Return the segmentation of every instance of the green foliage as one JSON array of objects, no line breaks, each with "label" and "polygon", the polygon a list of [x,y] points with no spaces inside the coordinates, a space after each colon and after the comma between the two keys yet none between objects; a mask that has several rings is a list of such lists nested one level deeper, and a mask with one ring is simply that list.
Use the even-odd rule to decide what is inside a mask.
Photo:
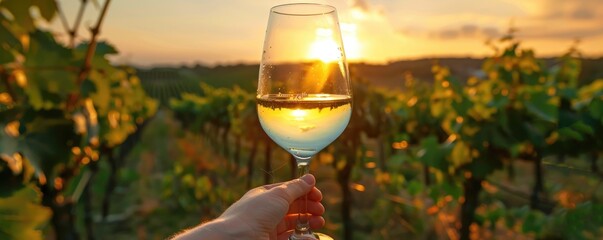
[{"label": "green foliage", "polygon": [[[36,4],[30,0],[23,1],[15,0],[5,0],[0,3],[0,8],[1,8],[9,12],[14,22],[18,24],[19,27],[28,32],[35,29],[34,20],[30,15],[30,8]],[[54,14],[55,9],[47,8],[42,8],[40,13],[44,13],[43,16],[50,16],[51,19]],[[45,1],[39,1],[42,2],[47,2]]]},{"label": "green foliage", "polygon": [[[410,75],[405,76],[404,83],[405,90],[401,92],[390,92],[376,89],[363,80],[354,81],[354,107],[351,121],[345,131],[333,146],[323,151],[333,159],[329,161],[339,173],[353,165],[352,179],[361,179],[365,175],[372,175],[377,183],[383,185],[384,197],[400,205],[393,207],[381,202],[373,214],[396,211],[416,214],[418,210],[443,211],[449,206],[459,206],[463,197],[463,185],[467,178],[487,180],[500,169],[511,168],[516,160],[534,161],[535,157],[547,157],[562,153],[578,155],[588,153],[601,147],[601,140],[597,138],[602,132],[603,81],[599,80],[585,86],[578,86],[577,81],[580,65],[573,51],[563,56],[550,69],[529,50],[525,50],[511,37],[502,42],[502,51],[485,60],[482,69],[485,74],[483,78],[472,77],[463,83],[452,76],[448,68],[436,64],[433,68],[434,84],[416,80]],[[196,130],[231,127],[234,136],[255,136],[262,131],[257,120],[253,94],[242,91],[237,87],[219,90],[203,85],[205,96],[187,95],[171,101],[171,106],[181,122],[194,125]],[[499,220],[506,219],[508,229],[522,229],[519,233],[538,237],[555,236],[580,236],[580,234],[563,235],[552,231],[554,223],[566,217],[557,213],[549,215],[527,208],[506,208],[504,203],[496,202],[491,209],[476,217],[476,223],[496,228]],[[378,153],[387,159],[375,171],[359,170],[360,166],[373,162],[377,157],[367,157],[372,140],[396,152],[388,159],[386,151]],[[434,201],[432,206],[415,203]],[[555,212],[564,212],[563,207],[557,207]],[[189,180],[191,191],[197,187]],[[413,210],[408,209],[407,202],[412,202]],[[425,179],[432,179],[430,184],[424,183]],[[588,235],[597,233],[586,229]],[[371,224],[359,221],[362,226]],[[593,226],[602,226],[596,222]]]},{"label": "green foliage", "polygon": [[64,70],[75,63],[75,59],[71,50],[57,43],[51,33],[37,30],[29,35],[30,42],[29,49],[22,55],[26,59],[23,64],[23,68],[40,69],[39,71],[24,71],[28,86],[24,88],[29,104],[36,110],[47,110],[60,108],[61,104],[65,105],[65,99],[76,89],[76,75],[70,72]]},{"label": "green foliage", "polygon": [[558,225],[555,226],[566,230],[561,232],[559,228],[555,230],[560,232],[566,239],[592,239],[603,234],[603,229],[600,228],[603,226],[603,205],[599,203],[586,202],[579,205],[575,208],[564,211],[559,212],[560,217]]},{"label": "green foliage", "polygon": [[256,103],[254,98],[252,94],[250,94],[237,86],[236,86],[231,90],[231,95],[232,101],[227,107],[233,133],[237,136],[240,136],[246,134],[258,136],[258,132],[251,131],[252,129],[257,130],[262,130],[257,128],[250,128],[250,126],[259,126],[259,119],[257,115],[256,107]]},{"label": "green foliage", "polygon": [[[584,86],[579,85],[580,62],[574,48],[549,67],[529,49],[522,49],[519,42],[508,36],[500,44],[502,50],[485,60],[482,67],[483,77],[475,77],[462,81],[454,77],[448,68],[435,63],[433,69],[434,83],[416,80],[409,74],[403,80],[404,92],[391,92],[377,89],[364,80],[354,80],[354,107],[350,124],[337,142],[324,152],[332,158],[330,162],[341,186],[348,189],[352,181],[362,180],[379,185],[379,195],[369,205],[375,209],[354,215],[357,225],[368,228],[363,238],[385,238],[402,235],[429,238],[429,223],[447,214],[455,215],[463,197],[463,185],[467,179],[487,180],[504,167],[511,169],[515,160],[528,160],[563,154],[578,156],[602,150],[603,118],[603,79]],[[83,69],[90,43],[84,42],[72,48],[57,42],[51,33],[41,30],[35,25],[37,21],[50,21],[56,13],[55,0],[2,0],[0,10],[11,14],[0,14],[0,108],[0,180],[0,239],[39,239],[44,237],[40,231],[50,217],[50,210],[40,205],[41,196],[35,184],[66,194],[53,180],[64,178],[68,172],[79,172],[91,161],[102,160],[98,149],[117,149],[144,122],[155,114],[158,103],[146,96],[151,94],[170,107],[187,130],[217,137],[218,133],[225,135],[223,145],[228,146],[228,135],[251,142],[266,139],[257,117],[252,80],[241,87],[217,88],[253,75],[258,70],[243,66],[245,74],[232,72],[228,79],[212,79],[213,86],[201,84],[199,95],[173,89],[165,90],[161,84],[143,88],[133,68],[113,66],[107,58],[118,51],[107,42],[99,42],[90,60],[92,69]],[[230,173],[229,165],[212,165],[215,156],[202,156],[192,147],[179,142],[179,150],[195,161],[177,160],[161,178],[162,200],[183,210],[216,213],[234,200],[235,192],[219,179]],[[590,239],[601,235],[603,209],[596,199],[579,204],[574,208],[555,207],[550,215],[524,207],[509,207],[497,200],[475,219],[476,223],[496,229],[498,221],[505,221],[507,229],[517,229],[522,234],[542,238],[551,236],[567,239]],[[31,16],[32,8],[37,8],[42,20]],[[388,233],[379,230],[382,225],[396,230]],[[63,185],[74,186],[76,178]],[[377,155],[370,149],[377,144]],[[171,158],[167,153],[159,157]]]},{"label": "green foliage", "polygon": [[440,146],[436,137],[432,136],[429,136],[421,140],[420,145],[421,150],[417,153],[419,160],[428,166],[438,169],[442,171],[446,171],[449,167],[449,163],[445,157],[449,154],[450,150],[443,146]]},{"label": "green foliage", "polygon": [[[24,124],[25,133],[19,137],[19,142],[17,150],[12,148],[12,152],[21,152],[41,173],[53,176],[58,164],[67,164],[71,154],[71,149],[75,143],[79,142],[77,135],[64,134],[73,131],[75,124],[71,121],[58,116],[56,117],[49,117],[43,113],[38,112],[36,117],[30,121],[21,121],[21,124]],[[11,152],[11,150],[3,149],[6,152]],[[59,111],[53,115],[61,114]]]},{"label": "green foliage", "polygon": [[499,220],[504,220],[507,227],[512,228],[516,226],[520,226],[523,233],[530,234],[539,238],[582,239],[594,239],[602,233],[603,218],[600,216],[603,211],[603,206],[599,203],[589,202],[582,203],[571,209],[560,209],[549,215],[546,215],[541,212],[529,209],[527,206],[514,209],[507,209],[500,204],[480,217],[485,220],[495,223]]},{"label": "green foliage", "polygon": [[[52,33],[40,29],[36,24],[43,21],[50,22],[57,12],[56,0],[5,0],[0,2],[0,60],[0,80],[3,84],[0,90],[0,126],[2,130],[0,134],[0,155],[9,165],[0,168],[0,176],[5,176],[2,181],[11,179],[6,187],[11,190],[0,198],[0,210],[15,217],[1,218],[3,239],[39,239],[43,237],[38,227],[48,220],[49,210],[39,205],[42,195],[25,195],[21,193],[32,190],[35,184],[53,194],[61,196],[64,186],[74,185],[70,179],[89,163],[100,160],[99,147],[116,148],[145,120],[154,115],[157,105],[155,101],[147,97],[132,68],[112,66],[107,59],[108,55],[117,53],[114,47],[105,42],[97,43],[95,53],[87,59],[88,43],[83,43],[73,49],[56,41]],[[61,202],[52,200],[43,202],[53,210],[59,209]],[[22,176],[22,182],[15,181],[15,176]],[[84,63],[89,60],[92,67],[88,69]],[[15,207],[19,202],[21,207]]]},{"label": "green foliage", "polygon": [[16,240],[43,239],[43,235],[41,230],[52,214],[50,210],[40,204],[41,198],[41,194],[36,186],[28,185],[18,191],[13,193],[12,196],[0,198],[0,238],[5,239],[12,239]]},{"label": "green foliage", "polygon": [[186,93],[182,95],[181,99],[171,99],[170,102],[171,107],[175,112],[178,118],[182,119],[187,124],[192,124],[191,126],[193,130],[201,130],[207,124],[211,124],[214,128],[226,127],[230,127],[231,121],[230,112],[237,110],[240,106],[235,106],[240,103],[231,104],[233,98],[239,98],[238,100],[244,100],[237,97],[241,94],[225,89],[216,89],[203,83],[201,86],[205,96],[199,96],[195,94]]}]

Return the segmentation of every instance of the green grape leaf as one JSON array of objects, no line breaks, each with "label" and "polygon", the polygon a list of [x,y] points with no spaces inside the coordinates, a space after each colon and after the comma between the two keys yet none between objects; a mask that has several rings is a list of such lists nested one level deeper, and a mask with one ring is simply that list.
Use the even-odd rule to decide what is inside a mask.
[{"label": "green grape leaf", "polygon": [[457,141],[454,145],[452,152],[450,156],[452,165],[456,168],[460,167],[464,164],[471,162],[472,158],[471,157],[471,150],[469,146],[465,142],[461,141]]},{"label": "green grape leaf", "polygon": [[35,83],[37,82],[29,82],[27,88],[25,88],[25,93],[27,94],[29,103],[36,109],[43,109],[45,106],[45,101],[42,96],[42,89]]},{"label": "green grape leaf", "polygon": [[21,43],[15,35],[11,30],[8,25],[4,25],[9,23],[7,18],[2,14],[0,14],[0,26],[0,50],[4,50],[12,48],[15,48],[21,50]]},{"label": "green grape leaf", "polygon": [[7,21],[3,14],[0,14],[0,64],[4,64],[12,62],[15,60],[15,56],[11,50],[14,49],[21,50],[21,43],[14,35],[5,25]]},{"label": "green grape leaf", "polygon": [[51,173],[57,164],[64,163],[68,161],[71,155],[70,148],[75,144],[79,142],[79,138],[74,131],[74,125],[72,121],[64,118],[48,117],[43,117],[46,112],[36,112],[37,118],[26,124],[26,133],[19,137],[19,142],[16,150],[21,152],[31,163],[37,169],[47,174]]},{"label": "green grape leaf", "polygon": [[526,135],[527,133],[527,138],[526,140],[530,141],[534,145],[539,147],[546,146],[545,137],[546,139],[545,132],[546,125],[534,123],[533,121],[531,122],[526,122],[523,124]]},{"label": "green grape leaf", "polygon": [[568,210],[564,220],[567,224],[567,228],[571,233],[566,234],[566,236],[579,237],[586,239],[590,238],[584,238],[585,233],[591,233],[599,236],[603,231],[601,227],[603,224],[603,205],[599,203],[586,202],[578,205],[573,209]]},{"label": "green grape leaf", "polygon": [[[112,45],[107,42],[103,41],[101,41],[96,43],[96,45],[94,55],[104,57],[105,55],[116,54],[118,53],[117,49]],[[89,42],[83,42],[76,46],[75,50],[81,55],[85,55],[89,46]]]},{"label": "green grape leaf", "polygon": [[48,109],[61,107],[68,94],[76,90],[76,73],[69,70],[72,66],[73,60],[73,55],[71,51],[56,42],[51,34],[47,32],[37,31],[30,34],[30,45],[29,49],[25,55],[25,60],[24,65],[32,70],[26,71],[28,82],[28,86],[25,90],[31,104],[36,109]]},{"label": "green grape leaf", "polygon": [[25,90],[29,97],[32,105],[37,109],[45,109],[60,108],[69,94],[75,90],[75,74],[70,73],[62,70],[57,70],[35,71],[27,71],[28,82],[28,86]]},{"label": "green grape leaf", "polygon": [[468,164],[468,167],[475,178],[484,178],[495,171],[496,170],[502,168],[503,166],[501,159],[497,157],[492,158],[488,158],[480,156],[481,157],[474,158],[472,162]]},{"label": "green grape leaf", "polygon": [[418,181],[414,180],[410,181],[406,189],[410,195],[414,196],[419,193],[423,191],[423,187],[424,188],[422,183]]},{"label": "green grape leaf", "polygon": [[[2,48],[1,44],[0,46],[0,65],[8,63],[13,62],[15,59],[12,53]],[[3,34],[1,33],[0,33],[1,36]]]},{"label": "green grape leaf", "polygon": [[47,208],[40,205],[41,195],[37,189],[30,185],[16,192],[11,196],[7,198],[0,198],[0,239],[23,240],[30,240],[43,239],[41,228],[49,219],[51,215],[51,211]]},{"label": "green grape leaf", "polygon": [[463,116],[467,115],[467,113],[473,106],[473,104],[470,99],[468,99],[464,94],[459,102],[459,100],[457,100],[453,101],[452,104],[453,109],[455,110],[458,115]]},{"label": "green grape leaf", "polygon": [[32,4],[32,0],[4,0],[0,2],[0,9],[4,9],[8,11],[13,17],[15,22],[19,24],[22,28],[28,32],[33,31],[35,27],[34,22],[30,15],[29,11]]},{"label": "green grape leaf", "polygon": [[5,130],[4,130],[6,126],[4,125],[0,125],[0,154],[5,154],[9,156],[11,156],[16,152],[18,151],[18,145],[19,143],[18,138],[11,136],[7,135]]},{"label": "green grape leaf", "polygon": [[100,135],[102,136],[102,140],[110,147],[116,146],[120,144],[132,133],[136,131],[136,126],[131,122],[122,122],[115,127],[111,127],[109,123],[108,124],[105,119],[100,126],[101,131]]},{"label": "green grape leaf", "polygon": [[50,22],[53,18],[55,15],[57,11],[57,7],[56,2],[55,0],[33,0],[33,5],[37,6],[41,15],[46,21]]},{"label": "green grape leaf", "polygon": [[[519,43],[514,43],[512,44],[504,50],[504,52],[502,56],[507,57],[517,57],[516,51],[517,53],[517,48],[519,47]],[[507,41],[509,41],[513,39],[513,37],[509,36],[505,36],[503,39]]]},{"label": "green grape leaf", "polygon": [[558,90],[558,95],[561,97],[569,99],[574,99],[578,97],[578,90],[575,88],[564,88]]},{"label": "green grape leaf", "polygon": [[450,195],[455,199],[457,199],[462,196],[463,192],[463,190],[461,186],[457,184],[456,184],[452,181],[444,181],[441,185],[442,189],[446,194]]},{"label": "green grape leaf", "polygon": [[210,179],[206,176],[200,176],[202,177],[198,177],[195,183],[194,194],[195,192],[195,199],[200,200],[206,196],[206,195],[211,193],[212,188],[212,184]]},{"label": "green grape leaf", "polygon": [[87,79],[83,81],[80,88],[81,95],[84,99],[85,98],[89,97],[92,93],[96,92],[96,87],[94,83],[89,79]]},{"label": "green grape leaf", "polygon": [[508,71],[503,67],[499,67],[498,71],[499,79],[504,82],[509,84],[513,82],[513,73],[512,71]]},{"label": "green grape leaf", "polygon": [[119,53],[115,47],[107,42],[101,41],[102,42],[98,42],[96,46],[95,54],[102,55],[102,56],[107,55],[117,54]]},{"label": "green grape leaf", "polygon": [[589,105],[588,108],[589,113],[594,117],[594,118],[599,119],[603,122],[603,100],[601,99],[593,99]]},{"label": "green grape leaf", "polygon": [[513,137],[513,132],[510,128],[506,114],[502,112],[497,119],[498,125],[495,129],[488,129],[490,135],[491,143],[495,146],[499,148],[505,149],[509,149],[513,145],[516,140]]},{"label": "green grape leaf", "polygon": [[558,108],[554,105],[549,103],[549,97],[546,92],[540,91],[533,92],[527,92],[530,94],[530,98],[523,102],[528,111],[543,120],[551,122],[555,122],[557,117]]},{"label": "green grape leaf", "polygon": [[527,214],[527,216],[524,221],[522,227],[522,231],[525,233],[532,232],[537,233],[541,233],[546,221],[544,214],[540,212],[536,211],[532,211]]},{"label": "green grape leaf", "polygon": [[64,46],[56,42],[52,34],[53,33],[38,30],[30,33],[30,46],[28,51],[25,56],[26,58],[25,65],[29,67],[46,66],[61,67],[72,66],[72,51]]},{"label": "green grape leaf", "polygon": [[578,121],[572,125],[572,128],[582,133],[585,133],[589,135],[593,135],[594,133],[594,129],[590,126],[581,121]]},{"label": "green grape leaf", "polygon": [[455,93],[461,93],[463,89],[463,85],[457,78],[453,76],[449,76],[447,79],[449,82],[451,87]]},{"label": "green grape leaf", "polygon": [[448,152],[445,148],[440,146],[435,136],[430,136],[421,140],[420,145],[421,150],[417,154],[421,162],[429,166],[439,169],[443,171],[448,171],[448,161],[446,161],[446,156]]},{"label": "green grape leaf", "polygon": [[[484,218],[492,224],[494,224],[500,219],[504,217],[506,213],[505,210],[506,210],[504,204],[503,204],[499,202],[495,202],[497,203],[493,203],[498,206],[497,207],[493,209],[491,209],[485,214]],[[490,226],[493,228],[496,226]]]},{"label": "green grape leaf", "polygon": [[[25,187],[25,184],[30,182],[31,179],[35,172],[35,168],[32,166],[28,160],[24,158],[19,154],[14,154],[11,156],[0,151],[0,178],[3,182],[0,185],[0,198],[9,197],[15,192]],[[16,160],[18,156],[20,159]]]},{"label": "green grape leaf", "polygon": [[497,109],[501,108],[509,103],[509,99],[507,96],[499,95],[494,95],[492,100],[491,101],[487,103],[487,107],[493,108],[497,108]]},{"label": "green grape leaf", "polygon": [[541,74],[538,72],[530,72],[532,73],[521,72],[521,75],[523,80],[525,84],[530,85],[538,85],[540,84],[539,81],[541,77]]},{"label": "green grape leaf", "polygon": [[16,191],[21,190],[24,186],[23,181],[16,176],[14,172],[10,169],[5,161],[3,161],[5,156],[0,155],[0,179],[2,179],[2,184],[0,184],[0,199],[4,198],[9,197]]},{"label": "green grape leaf", "polygon": [[111,93],[111,80],[105,77],[97,71],[91,71],[88,78],[82,86],[82,88],[86,85],[90,85],[89,88],[90,88],[89,95],[93,101],[97,111],[101,115],[106,115],[109,110],[109,106],[112,100]]},{"label": "green grape leaf", "polygon": [[578,92],[578,98],[573,107],[576,109],[580,109],[586,106],[594,117],[601,119],[603,115],[603,107],[601,107],[603,103],[601,103],[603,100],[603,79],[598,79],[587,85],[581,87]]},{"label": "green grape leaf", "polygon": [[584,137],[578,132],[570,128],[563,128],[558,130],[560,137],[564,138],[568,138],[580,141],[584,141]]}]

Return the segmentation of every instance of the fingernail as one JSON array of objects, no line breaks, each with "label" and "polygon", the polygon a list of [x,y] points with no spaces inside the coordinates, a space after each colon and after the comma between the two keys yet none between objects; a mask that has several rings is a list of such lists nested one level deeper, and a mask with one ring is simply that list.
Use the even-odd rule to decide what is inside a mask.
[{"label": "fingernail", "polygon": [[313,185],[315,180],[313,176],[310,174],[306,174],[300,178],[302,180],[308,184],[311,185]]}]

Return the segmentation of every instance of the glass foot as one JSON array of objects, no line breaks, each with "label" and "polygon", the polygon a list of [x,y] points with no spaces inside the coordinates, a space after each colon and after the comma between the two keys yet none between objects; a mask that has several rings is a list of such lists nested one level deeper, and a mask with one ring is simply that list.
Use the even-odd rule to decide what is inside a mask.
[{"label": "glass foot", "polygon": [[327,235],[320,233],[312,233],[312,234],[308,236],[304,235],[296,235],[294,234],[289,237],[289,240],[333,240],[333,238]]},{"label": "glass foot", "polygon": [[323,240],[333,240],[333,238],[327,235],[320,233],[314,233],[314,235],[318,236],[318,239]]}]

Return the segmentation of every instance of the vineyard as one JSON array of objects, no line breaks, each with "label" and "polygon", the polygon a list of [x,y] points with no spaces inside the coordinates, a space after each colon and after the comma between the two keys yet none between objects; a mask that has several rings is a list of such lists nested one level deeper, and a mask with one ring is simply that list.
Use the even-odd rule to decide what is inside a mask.
[{"label": "vineyard", "polygon": [[[601,142],[597,137],[603,129],[602,108],[603,80],[596,80],[586,85],[579,85],[580,62],[577,50],[571,49],[549,68],[528,49],[521,49],[519,44],[510,34],[494,47],[497,53],[483,62],[484,78],[456,79],[445,66],[434,63],[432,84],[414,78],[410,73],[403,77],[403,91],[385,91],[374,88],[369,82],[357,78],[354,82],[354,110],[350,124],[342,136],[318,157],[313,170],[336,183],[342,197],[333,202],[339,213],[329,212],[334,220],[342,224],[331,229],[344,239],[363,238],[391,239],[400,236],[414,236],[419,239],[437,236],[452,239],[496,238],[508,234],[513,238],[594,239],[601,235],[603,206],[600,201],[602,192],[599,188],[602,175],[599,165]],[[185,129],[203,136],[211,148],[226,158],[226,164],[236,171],[245,168],[243,175],[247,175],[246,186],[253,186],[253,172],[264,172],[264,183],[270,183],[275,169],[271,168],[272,156],[277,153],[280,159],[289,158],[266,137],[258,123],[253,93],[245,93],[239,87],[214,89],[204,84],[204,96],[187,95],[171,101],[170,107]],[[259,143],[265,151],[262,168],[255,167]],[[241,162],[241,152],[248,152],[246,163]],[[288,168],[293,169],[295,163],[289,159]],[[546,178],[545,169],[554,177]]]},{"label": "vineyard", "polygon": [[[65,30],[70,37],[67,43],[57,41],[53,34],[38,27],[27,9],[38,8],[40,21],[48,21],[61,12],[54,1],[31,1],[29,6],[14,0],[1,0],[0,10],[11,13],[11,19],[0,13],[0,177],[0,239],[163,239],[183,229],[216,217],[251,187],[292,179],[296,170],[294,159],[270,140],[258,122],[254,86],[256,79],[247,77],[252,70],[244,66],[240,72],[203,68],[181,78],[171,70],[148,71],[110,64],[107,57],[118,52],[111,44],[96,41],[110,1],[105,2],[87,41],[75,45],[77,18],[72,27],[65,21]],[[574,46],[561,57],[545,62],[531,50],[523,48],[511,32],[492,45],[493,55],[483,60],[480,75],[459,78],[444,64],[434,61],[429,79],[419,78],[408,72],[395,82],[396,88],[385,90],[374,85],[371,79],[353,78],[353,118],[344,133],[330,146],[315,157],[310,168],[324,194],[326,226],[322,231],[340,239],[599,239],[603,234],[603,164],[601,160],[603,127],[603,79],[586,79],[581,73],[582,58]]]}]

